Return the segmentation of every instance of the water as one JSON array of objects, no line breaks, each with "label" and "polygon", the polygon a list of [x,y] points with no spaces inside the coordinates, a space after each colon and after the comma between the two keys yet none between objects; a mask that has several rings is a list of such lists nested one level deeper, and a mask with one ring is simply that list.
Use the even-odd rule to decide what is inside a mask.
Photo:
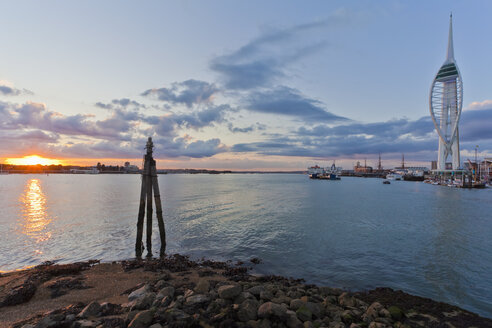
[{"label": "water", "polygon": [[[168,242],[168,253],[179,253],[222,260],[247,260],[253,257],[260,257],[264,262],[256,267],[256,272],[306,278],[307,282],[358,290],[386,286],[457,305],[487,317],[492,317],[492,190],[463,190],[429,185],[417,182],[395,182],[384,186],[379,179],[344,178],[340,181],[311,181],[304,175],[255,174],[251,175],[230,174],[226,175],[159,175]],[[47,260],[66,262],[94,259],[108,261],[133,257],[141,177],[133,175],[0,175],[0,270],[7,271],[35,265]],[[159,253],[158,229],[154,219],[154,253]]]}]

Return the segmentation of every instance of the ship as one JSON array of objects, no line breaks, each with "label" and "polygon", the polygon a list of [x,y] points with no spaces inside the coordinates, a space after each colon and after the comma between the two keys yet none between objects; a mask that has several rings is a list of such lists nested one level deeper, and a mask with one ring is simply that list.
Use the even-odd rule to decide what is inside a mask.
[{"label": "ship", "polygon": [[333,163],[330,168],[323,168],[317,165],[308,168],[308,174],[311,179],[336,180],[340,180],[341,170],[343,170],[339,167],[336,167],[335,163]]}]

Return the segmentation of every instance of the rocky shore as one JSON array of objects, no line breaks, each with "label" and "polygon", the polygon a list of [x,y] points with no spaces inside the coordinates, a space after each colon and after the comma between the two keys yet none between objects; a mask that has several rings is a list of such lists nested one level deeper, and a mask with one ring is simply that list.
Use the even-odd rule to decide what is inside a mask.
[{"label": "rocky shore", "polygon": [[206,260],[193,261],[182,255],[173,255],[162,259],[134,260],[100,264],[96,261],[59,265],[48,263],[27,270],[0,275],[0,327],[28,328],[69,327],[78,328],[101,327],[157,328],[166,327],[307,327],[351,327],[492,327],[492,321],[456,307],[386,288],[379,288],[371,291],[352,293],[340,289],[306,284],[301,280],[292,279],[276,276],[251,276],[248,269],[260,260],[256,259],[236,264]]}]

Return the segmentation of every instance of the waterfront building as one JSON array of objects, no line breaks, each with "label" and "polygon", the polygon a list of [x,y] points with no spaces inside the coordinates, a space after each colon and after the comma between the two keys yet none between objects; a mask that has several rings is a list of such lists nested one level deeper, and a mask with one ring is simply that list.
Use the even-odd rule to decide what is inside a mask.
[{"label": "waterfront building", "polygon": [[[429,103],[431,116],[439,137],[437,171],[452,170],[458,170],[462,167],[460,163],[459,132],[458,125],[462,109],[463,89],[462,78],[455,60],[454,55],[452,25],[452,16],[451,14],[449,29],[447,55],[444,63],[439,70],[434,79],[431,87]],[[446,167],[448,156],[451,160],[451,166]]]}]

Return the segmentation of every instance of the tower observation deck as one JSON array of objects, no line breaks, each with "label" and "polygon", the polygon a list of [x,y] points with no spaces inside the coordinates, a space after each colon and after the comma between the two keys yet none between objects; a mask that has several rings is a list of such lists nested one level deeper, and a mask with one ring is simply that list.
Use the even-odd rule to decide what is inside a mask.
[{"label": "tower observation deck", "polygon": [[463,85],[460,73],[454,57],[452,22],[452,16],[451,14],[449,27],[448,46],[446,60],[437,73],[432,83],[429,100],[430,114],[439,137],[438,156],[437,168],[440,172],[446,170],[447,157],[451,157],[452,170],[456,170],[461,169],[459,141],[459,131],[458,126],[462,109],[463,89]]}]

